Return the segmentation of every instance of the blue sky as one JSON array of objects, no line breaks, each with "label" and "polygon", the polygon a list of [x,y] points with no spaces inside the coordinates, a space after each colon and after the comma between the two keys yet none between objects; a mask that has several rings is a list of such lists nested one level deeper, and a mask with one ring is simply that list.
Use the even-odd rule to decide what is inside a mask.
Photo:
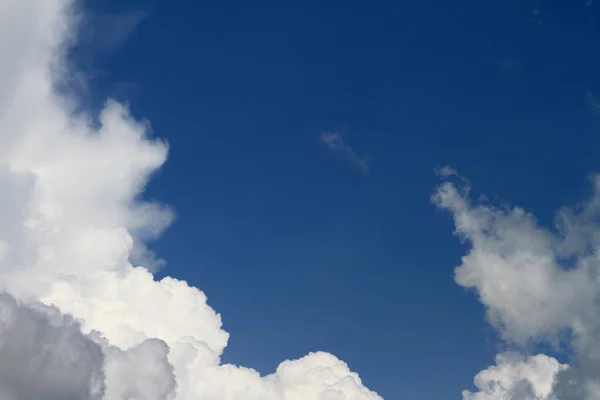
[{"label": "blue sky", "polygon": [[[460,390],[470,387],[474,373],[490,365],[499,344],[474,295],[454,283],[452,272],[464,252],[448,216],[434,207],[429,199],[439,180],[432,171],[438,166],[451,165],[494,201],[501,199],[534,212],[542,223],[551,223],[555,208],[580,200],[590,190],[585,175],[598,170],[600,116],[594,107],[595,92],[600,105],[599,4],[582,1],[409,1],[195,2],[87,0],[95,18],[88,22],[85,40],[74,53],[76,62],[88,78],[90,103],[99,104],[109,95],[130,103],[134,115],[150,119],[154,133],[170,142],[170,159],[147,190],[147,196],[175,206],[179,219],[153,247],[168,263],[167,274],[186,280],[205,291],[231,335],[224,359],[270,373],[281,360],[299,357],[313,350],[328,350],[348,362],[370,388],[387,399],[423,400],[460,397]],[[321,140],[322,133],[337,134],[356,157],[355,161]],[[368,168],[355,165],[368,154]],[[103,26],[116,26],[108,36]]]}]

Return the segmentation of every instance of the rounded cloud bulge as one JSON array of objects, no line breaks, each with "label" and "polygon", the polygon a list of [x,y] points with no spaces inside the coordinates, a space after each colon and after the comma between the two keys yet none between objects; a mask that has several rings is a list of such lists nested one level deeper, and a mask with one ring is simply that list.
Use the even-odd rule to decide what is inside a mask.
[{"label": "rounded cloud bulge", "polygon": [[263,376],[251,369],[219,362],[230,335],[222,329],[221,316],[207,304],[205,293],[183,281],[169,277],[156,281],[149,265],[133,265],[130,260],[141,259],[153,264],[152,254],[140,242],[145,238],[158,235],[172,222],[171,208],[142,200],[138,196],[153,173],[167,161],[167,143],[149,136],[146,124],[136,121],[125,106],[109,99],[98,116],[81,112],[77,100],[57,88],[71,75],[66,57],[69,47],[77,38],[77,23],[82,12],[80,4],[70,0],[7,0],[0,2],[0,142],[0,292],[0,399],[87,399],[294,400],[381,400],[380,396],[366,388],[345,363],[329,353],[312,353],[298,360],[284,361],[272,375]]}]

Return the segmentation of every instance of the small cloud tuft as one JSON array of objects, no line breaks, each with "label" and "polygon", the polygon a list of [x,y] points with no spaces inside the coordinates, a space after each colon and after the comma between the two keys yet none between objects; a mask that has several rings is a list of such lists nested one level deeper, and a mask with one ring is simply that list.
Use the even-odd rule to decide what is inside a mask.
[{"label": "small cloud tuft", "polygon": [[451,167],[447,166],[443,166],[445,167],[439,167],[434,170],[435,174],[442,178],[448,178],[452,176],[458,176],[456,170]]},{"label": "small cloud tuft", "polygon": [[371,159],[368,154],[361,156],[351,147],[345,143],[341,135],[333,132],[325,132],[320,135],[320,140],[327,145],[328,148],[332,150],[340,153],[352,163],[357,168],[364,173],[369,173]]}]

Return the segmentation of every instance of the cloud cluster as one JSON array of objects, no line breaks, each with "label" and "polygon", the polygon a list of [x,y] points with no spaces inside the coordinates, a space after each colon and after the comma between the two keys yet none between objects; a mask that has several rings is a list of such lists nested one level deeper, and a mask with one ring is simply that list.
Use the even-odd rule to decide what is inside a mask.
[{"label": "cloud cluster", "polygon": [[[572,207],[564,207],[557,212],[553,229],[542,227],[531,214],[518,207],[494,206],[482,201],[475,203],[470,199],[468,183],[446,181],[438,187],[432,199],[436,205],[452,214],[458,236],[469,244],[470,248],[455,271],[455,280],[461,286],[474,290],[486,308],[489,321],[498,329],[503,339],[515,348],[525,349],[536,343],[571,349],[570,365],[562,365],[554,358],[544,355],[525,357],[499,357],[495,366],[478,374],[474,382],[480,391],[476,393],[464,392],[463,400],[555,400],[592,400],[600,397],[600,174],[593,179],[594,193],[587,201]],[[453,178],[453,174],[445,174],[447,179]]]},{"label": "cloud cluster", "polygon": [[204,292],[170,276],[157,282],[150,271],[158,262],[143,242],[161,234],[173,218],[169,208],[139,199],[147,180],[166,160],[168,148],[164,142],[150,137],[147,125],[132,118],[125,106],[109,100],[99,116],[82,113],[76,99],[59,90],[71,76],[65,56],[77,33],[78,12],[72,0],[8,0],[0,2],[0,153],[0,292],[7,294],[0,296],[0,398],[17,400],[52,399],[328,400],[382,400],[377,394],[367,389],[347,365],[328,353],[312,353],[299,360],[283,362],[273,374],[266,376],[247,368],[221,364],[220,359],[229,337],[221,327],[221,317],[208,305]]}]

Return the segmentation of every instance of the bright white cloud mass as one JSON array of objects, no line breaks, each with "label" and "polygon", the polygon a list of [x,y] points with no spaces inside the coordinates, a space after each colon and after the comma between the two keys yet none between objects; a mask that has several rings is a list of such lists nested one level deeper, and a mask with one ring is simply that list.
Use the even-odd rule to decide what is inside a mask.
[{"label": "bright white cloud mass", "polygon": [[133,260],[143,260],[146,267],[154,266],[153,255],[143,245],[143,241],[158,235],[171,223],[171,210],[160,205],[139,200],[139,195],[151,174],[167,160],[166,143],[148,137],[147,126],[133,119],[122,105],[109,100],[98,118],[79,112],[76,99],[56,89],[70,76],[65,54],[76,36],[76,11],[71,0],[4,0],[0,2],[0,180],[0,291],[4,293],[0,297],[0,400],[75,399],[338,400],[377,400],[382,398],[363,386],[357,374],[350,371],[345,363],[327,353],[312,353],[301,359],[283,362],[273,374],[261,377],[255,370],[219,363],[229,335],[221,328],[221,316],[208,306],[203,292],[171,277],[156,281],[150,271]]}]

